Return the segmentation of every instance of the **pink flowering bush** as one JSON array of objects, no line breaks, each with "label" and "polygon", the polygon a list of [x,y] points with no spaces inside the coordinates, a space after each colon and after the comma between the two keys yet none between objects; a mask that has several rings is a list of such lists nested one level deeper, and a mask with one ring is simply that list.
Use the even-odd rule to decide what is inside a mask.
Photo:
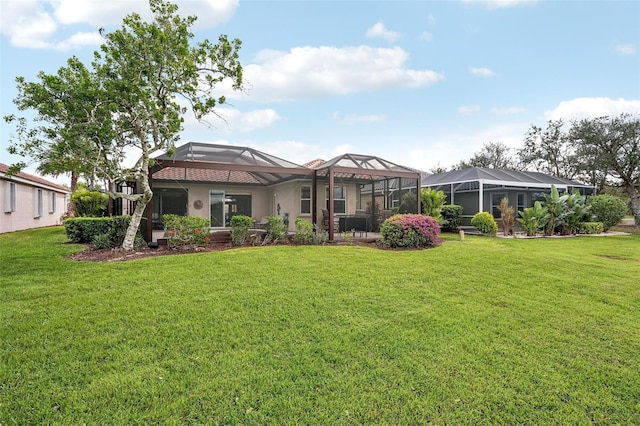
[{"label": "pink flowering bush", "polygon": [[401,247],[406,248],[420,248],[438,245],[439,241],[440,228],[436,220],[429,216],[414,214],[396,214],[383,222],[380,228],[381,240],[383,244],[393,248]]}]

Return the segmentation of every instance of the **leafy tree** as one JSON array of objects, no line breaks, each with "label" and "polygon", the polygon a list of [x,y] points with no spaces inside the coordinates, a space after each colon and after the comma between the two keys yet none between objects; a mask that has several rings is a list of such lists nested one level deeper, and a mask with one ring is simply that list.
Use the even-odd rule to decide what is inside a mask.
[{"label": "leafy tree", "polygon": [[452,168],[457,170],[473,167],[477,167],[499,169],[514,169],[517,165],[515,160],[511,153],[511,148],[500,142],[489,142],[484,144],[482,148],[477,152],[468,160],[463,160]]},{"label": "leafy tree", "polygon": [[[215,108],[226,101],[224,96],[214,97],[212,93],[217,84],[228,78],[236,91],[242,89],[242,69],[239,59],[240,40],[228,40],[226,35],[221,35],[215,44],[206,39],[194,45],[189,44],[193,37],[190,28],[197,18],[193,16],[182,18],[177,14],[178,6],[162,0],[149,0],[153,18],[152,22],[143,22],[138,14],[132,14],[124,18],[122,27],[112,33],[104,34],[105,42],[101,47],[101,52],[95,54],[94,67],[114,110],[112,127],[115,137],[103,146],[105,152],[109,153],[111,161],[104,162],[104,172],[113,183],[126,179],[136,179],[142,192],[132,195],[110,191],[111,196],[137,201],[122,247],[131,250],[145,208],[152,197],[148,174],[152,154],[158,151],[170,151],[175,148],[187,109],[180,101],[189,104],[196,118],[200,120],[206,115],[215,112]],[[133,148],[140,155],[132,169],[124,169],[118,160],[124,156],[124,152]]]},{"label": "leafy tree", "polygon": [[577,157],[587,159],[587,165],[609,176],[621,184],[625,189],[630,198],[636,225],[640,225],[640,116],[634,116],[627,114],[623,114],[617,117],[602,117],[591,119],[584,119],[573,123],[570,137],[576,148]]},{"label": "leafy tree", "polygon": [[572,142],[564,129],[564,120],[549,120],[546,130],[533,124],[526,134],[524,140],[524,146],[517,150],[517,155],[522,166],[526,168],[531,168],[536,171],[567,179],[574,179],[580,174],[574,147]]},{"label": "leafy tree", "polygon": [[[96,174],[93,162],[87,160],[95,157],[100,139],[110,140],[109,125],[110,114],[107,103],[103,102],[95,74],[90,71],[74,56],[69,59],[66,66],[60,68],[56,74],[38,73],[38,82],[28,82],[22,77],[16,77],[18,94],[14,100],[19,111],[34,110],[36,114],[31,126],[26,118],[13,115],[4,116],[4,120],[8,123],[16,125],[16,135],[8,149],[10,153],[32,158],[38,165],[38,172],[54,176],[71,173],[71,190],[76,192],[79,177],[83,176],[90,182],[94,182]],[[15,165],[12,170],[16,171],[27,165],[23,162]],[[74,210],[73,200],[70,209]]]}]

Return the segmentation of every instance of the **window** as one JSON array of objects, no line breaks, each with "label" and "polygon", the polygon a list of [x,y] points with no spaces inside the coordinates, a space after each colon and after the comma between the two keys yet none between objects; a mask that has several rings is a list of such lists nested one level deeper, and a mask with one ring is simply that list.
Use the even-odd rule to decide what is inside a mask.
[{"label": "window", "polygon": [[515,211],[523,211],[525,208],[525,194],[523,193],[518,193],[517,196],[517,210]]},{"label": "window", "polygon": [[51,214],[55,213],[56,209],[56,194],[54,191],[50,191],[49,202],[49,214]]},{"label": "window", "polygon": [[302,185],[300,189],[300,214],[305,215],[311,214],[311,186],[306,185]]},{"label": "window", "polygon": [[[346,187],[342,186],[334,186],[334,214],[346,214]],[[330,188],[326,187],[326,204],[327,210],[329,207],[329,189]]]},{"label": "window", "polygon": [[494,218],[498,218],[502,216],[498,208],[500,205],[501,200],[506,197],[506,194],[502,193],[492,193],[491,196],[491,211]]},{"label": "window", "polygon": [[34,192],[34,218],[39,218],[42,216],[43,212],[43,190],[35,187]]},{"label": "window", "polygon": [[13,182],[5,182],[5,207],[4,209],[5,213],[10,213],[16,211],[16,184]]}]

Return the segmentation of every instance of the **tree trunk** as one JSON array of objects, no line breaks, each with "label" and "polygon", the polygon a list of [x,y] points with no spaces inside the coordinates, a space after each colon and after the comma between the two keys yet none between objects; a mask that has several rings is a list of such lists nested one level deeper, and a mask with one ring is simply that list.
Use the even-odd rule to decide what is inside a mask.
[{"label": "tree trunk", "polygon": [[639,194],[634,185],[627,185],[626,188],[631,200],[632,209],[634,218],[635,225],[640,227],[640,192]]},{"label": "tree trunk", "polygon": [[138,180],[142,187],[143,192],[138,200],[137,200],[135,209],[131,217],[130,223],[126,232],[122,247],[125,250],[131,251],[134,250],[135,237],[142,219],[146,206],[152,198],[153,194],[149,184],[148,173],[148,168],[144,167]]},{"label": "tree trunk", "polygon": [[[78,176],[77,172],[73,171],[71,173],[71,177],[70,188],[72,195],[76,192],[78,184]],[[73,200],[73,197],[69,197],[69,212],[70,216],[75,216],[76,212],[75,204]]]}]

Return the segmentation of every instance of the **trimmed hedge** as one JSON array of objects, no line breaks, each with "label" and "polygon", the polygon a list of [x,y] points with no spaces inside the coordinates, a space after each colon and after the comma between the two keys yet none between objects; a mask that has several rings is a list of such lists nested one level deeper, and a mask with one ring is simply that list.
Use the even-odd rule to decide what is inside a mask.
[{"label": "trimmed hedge", "polygon": [[462,222],[463,207],[459,205],[450,204],[448,205],[442,205],[440,213],[442,218],[441,227],[442,231],[447,232],[457,232]]},{"label": "trimmed hedge", "polygon": [[578,224],[578,234],[601,234],[604,230],[604,226],[602,222],[582,222]]},{"label": "trimmed hedge", "polygon": [[71,242],[76,243],[88,244],[89,243],[96,244],[97,248],[113,248],[121,245],[124,239],[130,220],[130,216],[114,216],[110,217],[77,217],[69,218],[64,221],[65,232]]},{"label": "trimmed hedge", "polygon": [[429,246],[435,246],[439,244],[440,227],[435,219],[429,216],[412,214],[398,214],[392,216],[383,222],[380,228],[381,242],[386,245],[393,248],[403,247],[406,248],[421,248]]}]

